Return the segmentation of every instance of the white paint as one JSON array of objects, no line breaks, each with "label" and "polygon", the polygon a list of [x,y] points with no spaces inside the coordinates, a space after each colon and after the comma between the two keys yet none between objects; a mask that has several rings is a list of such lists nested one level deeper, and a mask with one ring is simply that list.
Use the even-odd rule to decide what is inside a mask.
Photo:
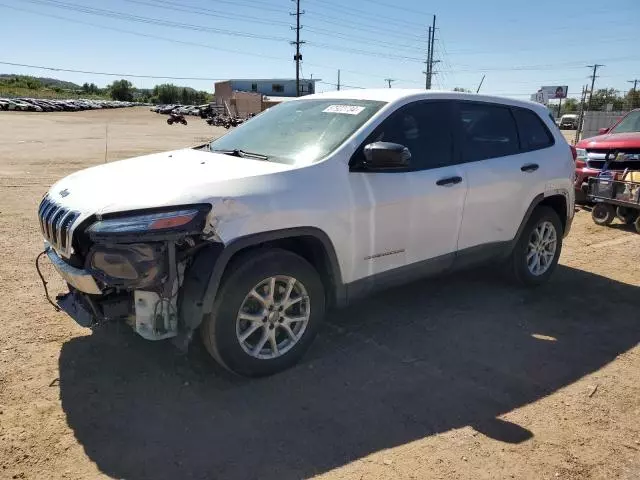
[{"label": "white paint", "polygon": [[[317,163],[294,166],[187,149],[145,156],[103,165],[76,173],[58,182],[50,191],[53,200],[68,208],[79,210],[84,214],[76,225],[89,215],[198,203],[212,204],[205,233],[225,243],[250,234],[296,227],[316,227],[328,235],[336,251],[343,281],[348,283],[371,274],[453,252],[457,249],[489,242],[512,239],[529,204],[537,194],[544,193],[547,181],[566,191],[569,212],[573,216],[573,163],[568,145],[549,118],[545,107],[534,103],[472,94],[416,90],[383,89],[334,92],[309,96],[294,101],[318,98],[369,99],[389,102],[328,157]],[[556,137],[556,146],[539,152],[413,173],[350,173],[348,163],[355,150],[389,114],[408,103],[424,99],[471,99],[525,107],[538,112]],[[460,176],[464,181],[449,187],[437,187],[434,182],[448,176]],[[521,164],[530,162],[539,163],[542,167],[534,175],[520,172]],[[373,258],[369,257],[390,251],[399,253]],[[63,199],[58,193],[65,189],[71,193]]]}]

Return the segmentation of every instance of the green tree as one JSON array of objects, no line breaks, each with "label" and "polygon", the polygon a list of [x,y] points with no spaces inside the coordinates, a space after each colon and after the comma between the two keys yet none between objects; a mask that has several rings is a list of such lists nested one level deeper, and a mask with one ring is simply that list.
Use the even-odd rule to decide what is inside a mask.
[{"label": "green tree", "polygon": [[132,83],[123,79],[114,81],[108,88],[111,98],[115,100],[126,101],[132,101],[134,89]]},{"label": "green tree", "polygon": [[625,99],[617,94],[619,93],[615,89],[611,88],[609,89],[599,89],[594,92],[591,101],[591,110],[597,111],[604,110],[607,104],[612,104],[614,111],[624,109]]},{"label": "green tree", "polygon": [[563,99],[562,108],[562,114],[570,113],[574,113],[578,111],[579,107],[579,103],[577,99],[572,98],[568,98],[564,100]]},{"label": "green tree", "polygon": [[625,104],[626,108],[631,109],[640,108],[640,89],[636,90],[631,89],[625,97]]}]

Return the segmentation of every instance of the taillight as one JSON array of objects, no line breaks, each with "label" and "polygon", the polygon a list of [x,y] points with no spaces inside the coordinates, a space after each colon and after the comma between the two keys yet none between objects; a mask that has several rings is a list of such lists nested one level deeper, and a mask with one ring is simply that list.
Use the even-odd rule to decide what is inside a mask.
[{"label": "taillight", "polygon": [[575,162],[577,159],[577,151],[575,147],[576,146],[570,145],[570,151],[571,149],[572,156]]}]

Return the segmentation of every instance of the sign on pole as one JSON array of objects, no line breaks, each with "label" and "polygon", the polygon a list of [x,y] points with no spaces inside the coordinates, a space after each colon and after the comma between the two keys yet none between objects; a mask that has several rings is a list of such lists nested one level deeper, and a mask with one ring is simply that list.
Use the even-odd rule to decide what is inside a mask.
[{"label": "sign on pole", "polygon": [[567,98],[568,86],[544,86],[539,90],[545,93],[548,99],[562,99]]}]

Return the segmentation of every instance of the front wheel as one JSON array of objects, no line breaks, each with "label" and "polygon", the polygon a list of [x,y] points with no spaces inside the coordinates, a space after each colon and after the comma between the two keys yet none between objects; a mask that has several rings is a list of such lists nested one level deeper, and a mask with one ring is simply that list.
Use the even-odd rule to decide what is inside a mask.
[{"label": "front wheel", "polygon": [[276,373],[296,364],[310,345],[324,316],[325,304],[325,294],[323,285],[318,273],[306,260],[288,251],[277,249],[269,249],[248,253],[231,264],[216,298],[211,313],[203,322],[201,332],[204,344],[211,355],[223,366],[235,373],[247,376],[264,376]]},{"label": "front wheel", "polygon": [[167,120],[167,124],[171,125],[173,124],[173,120],[170,118],[168,119]]},{"label": "front wheel", "polygon": [[598,225],[605,226],[610,225],[613,221],[616,215],[616,210],[613,205],[608,204],[604,203],[596,203],[593,208],[591,213],[593,221]]},{"label": "front wheel", "polygon": [[562,225],[556,212],[548,207],[538,207],[531,216],[520,236],[510,256],[509,265],[511,272],[518,282],[527,286],[535,286],[546,283],[557,266],[562,247],[563,231]]},{"label": "front wheel", "polygon": [[181,122],[183,125],[187,125],[187,120],[181,120]]}]

